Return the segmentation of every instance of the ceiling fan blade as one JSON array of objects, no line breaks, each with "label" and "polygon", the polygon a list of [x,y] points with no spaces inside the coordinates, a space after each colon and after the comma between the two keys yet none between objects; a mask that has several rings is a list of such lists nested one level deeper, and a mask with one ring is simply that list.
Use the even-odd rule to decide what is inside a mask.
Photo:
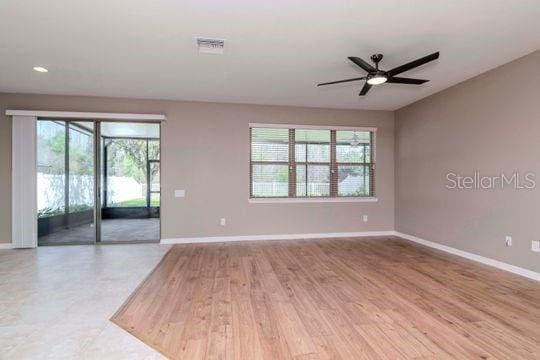
[{"label": "ceiling fan blade", "polygon": [[405,64],[390,70],[387,72],[390,77],[401,73],[422,65],[429,62],[439,58],[439,52],[434,53],[421,58]]},{"label": "ceiling fan blade", "polygon": [[418,79],[409,78],[395,77],[389,77],[386,82],[388,83],[407,84],[414,84],[419,85],[429,81],[430,80]]},{"label": "ceiling fan blade", "polygon": [[376,70],[372,65],[365,61],[360,58],[356,57],[348,57],[348,59],[363,69],[367,72],[375,72]]},{"label": "ceiling fan blade", "polygon": [[360,78],[355,78],[347,79],[336,81],[323,83],[317,84],[317,86],[321,86],[333,84],[348,82],[362,80],[366,79],[366,77],[358,77]]},{"label": "ceiling fan blade", "polygon": [[367,92],[371,89],[372,85],[371,85],[366,82],[361,90],[359,94],[359,96],[363,96],[367,94]]}]

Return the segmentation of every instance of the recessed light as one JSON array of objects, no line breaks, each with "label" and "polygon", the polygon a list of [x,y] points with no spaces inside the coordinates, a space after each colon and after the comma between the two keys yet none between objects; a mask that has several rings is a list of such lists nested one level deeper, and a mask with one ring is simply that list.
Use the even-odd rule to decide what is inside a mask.
[{"label": "recessed light", "polygon": [[34,66],[36,67],[33,67],[33,70],[37,72],[45,73],[49,71],[46,68],[38,66]]}]

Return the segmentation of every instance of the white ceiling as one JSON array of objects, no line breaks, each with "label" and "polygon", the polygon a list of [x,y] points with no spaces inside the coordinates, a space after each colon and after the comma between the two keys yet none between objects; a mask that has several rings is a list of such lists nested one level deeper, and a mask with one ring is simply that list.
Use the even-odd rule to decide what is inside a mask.
[{"label": "white ceiling", "polygon": [[[0,0],[0,91],[230,102],[320,107],[394,110],[462,81],[534,51],[540,48],[540,0],[373,0],[274,0],[270,1],[238,0],[93,0]],[[365,75],[362,71],[347,60],[346,56],[358,56],[367,60],[371,54],[379,52],[385,55],[380,68],[388,69],[436,51],[441,51],[441,59],[401,75],[430,79],[429,83],[420,86],[384,84],[374,89],[364,98],[358,97],[361,82],[317,88],[315,83]],[[225,55],[198,54],[195,44],[196,36],[226,38]],[[49,73],[32,72],[32,66],[48,67]]]}]

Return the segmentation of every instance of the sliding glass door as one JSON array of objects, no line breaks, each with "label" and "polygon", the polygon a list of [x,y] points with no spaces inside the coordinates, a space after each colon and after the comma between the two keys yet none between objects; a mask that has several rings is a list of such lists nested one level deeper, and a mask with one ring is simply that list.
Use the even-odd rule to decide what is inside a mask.
[{"label": "sliding glass door", "polygon": [[94,123],[89,121],[65,121],[42,119],[37,121],[37,167],[38,245],[73,244],[89,244],[94,243],[95,235],[94,216],[95,200],[94,145],[95,137]]},{"label": "sliding glass door", "polygon": [[101,242],[117,242],[158,241],[160,237],[160,124],[153,123],[101,122],[101,129],[101,199]]},{"label": "sliding glass door", "polygon": [[37,124],[37,163],[38,245],[82,244],[149,241],[160,241],[160,124],[98,121],[64,121],[52,119],[38,119]]}]

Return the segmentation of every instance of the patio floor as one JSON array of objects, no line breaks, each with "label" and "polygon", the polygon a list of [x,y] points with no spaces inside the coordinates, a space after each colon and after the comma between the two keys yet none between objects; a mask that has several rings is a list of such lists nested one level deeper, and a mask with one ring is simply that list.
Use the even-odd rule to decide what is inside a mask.
[{"label": "patio floor", "polygon": [[[149,219],[110,219],[102,220],[102,242],[121,242],[144,241],[160,240],[160,218],[151,218]],[[93,243],[94,233],[94,228],[92,223],[61,230],[38,238],[38,245],[81,244]]]}]

